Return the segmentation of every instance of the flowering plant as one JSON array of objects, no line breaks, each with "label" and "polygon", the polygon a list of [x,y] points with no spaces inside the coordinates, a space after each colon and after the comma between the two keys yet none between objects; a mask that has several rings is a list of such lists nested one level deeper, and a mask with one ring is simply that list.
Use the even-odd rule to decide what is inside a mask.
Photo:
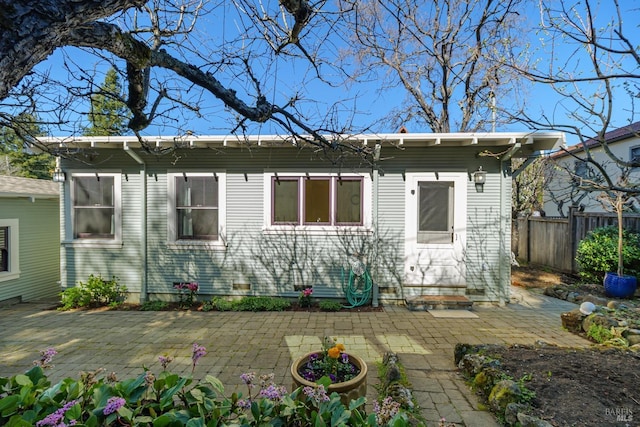
[{"label": "flowering plant", "polygon": [[311,305],[311,296],[313,292],[313,288],[306,288],[300,292],[299,297],[299,305],[302,307],[310,307]]},{"label": "flowering plant", "polygon": [[182,308],[189,308],[193,305],[195,297],[199,289],[199,286],[197,282],[178,282],[173,285],[174,289],[179,290],[180,306]]},{"label": "flowering plant", "polygon": [[299,373],[301,377],[308,381],[328,384],[348,381],[354,378],[360,373],[360,369],[352,363],[348,355],[345,351],[345,346],[332,338],[325,337],[322,351],[320,352],[311,354],[308,361],[299,368]]}]

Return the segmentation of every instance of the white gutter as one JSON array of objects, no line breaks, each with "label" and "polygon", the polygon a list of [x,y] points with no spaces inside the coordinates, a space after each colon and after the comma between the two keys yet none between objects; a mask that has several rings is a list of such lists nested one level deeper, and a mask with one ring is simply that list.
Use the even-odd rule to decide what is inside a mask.
[{"label": "white gutter", "polygon": [[142,166],[140,173],[141,181],[141,190],[142,194],[141,203],[141,248],[143,267],[143,272],[141,280],[140,297],[140,303],[144,303],[147,299],[148,259],[147,223],[147,189],[146,168],[146,164],[137,153],[131,150],[129,146],[125,143],[123,146],[124,151],[135,161]]}]

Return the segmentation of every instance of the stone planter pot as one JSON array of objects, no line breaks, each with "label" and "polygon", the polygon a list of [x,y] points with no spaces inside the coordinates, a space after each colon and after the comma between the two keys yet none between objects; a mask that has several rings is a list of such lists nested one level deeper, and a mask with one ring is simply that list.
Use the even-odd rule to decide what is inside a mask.
[{"label": "stone planter pot", "polygon": [[603,283],[604,285],[605,294],[610,297],[619,298],[629,298],[633,296],[637,288],[637,280],[635,276],[618,276],[618,274],[611,272],[606,273]]},{"label": "stone planter pot", "polygon": [[[330,384],[326,393],[330,395],[334,392],[339,393],[342,403],[348,407],[350,401],[366,396],[367,386],[366,382],[367,372],[367,366],[363,359],[354,355],[348,354],[349,361],[359,369],[360,373],[354,378],[348,381]],[[298,373],[301,366],[307,363],[310,356],[319,352],[311,352],[293,361],[290,369],[293,382],[293,389],[308,386],[316,388],[317,384],[306,380]]]}]

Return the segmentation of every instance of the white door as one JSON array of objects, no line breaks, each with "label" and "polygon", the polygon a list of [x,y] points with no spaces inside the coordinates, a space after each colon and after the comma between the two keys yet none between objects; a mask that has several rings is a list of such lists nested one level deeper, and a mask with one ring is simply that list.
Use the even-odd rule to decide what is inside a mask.
[{"label": "white door", "polygon": [[406,223],[405,266],[405,285],[465,285],[465,270],[464,255],[466,246],[467,188],[467,173],[406,173],[405,205]]}]

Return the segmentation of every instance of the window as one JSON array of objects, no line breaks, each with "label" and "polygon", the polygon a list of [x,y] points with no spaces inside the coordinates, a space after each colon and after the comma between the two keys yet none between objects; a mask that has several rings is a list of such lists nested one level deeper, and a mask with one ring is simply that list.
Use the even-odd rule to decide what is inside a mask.
[{"label": "window", "polygon": [[275,174],[266,174],[265,185],[269,185],[265,194],[265,204],[270,207],[270,217],[266,218],[267,226],[324,226],[328,227],[343,226],[361,226],[368,225],[370,212],[370,189],[370,180],[366,177],[355,175],[330,176],[318,174],[297,176],[289,175],[281,176]]},{"label": "window", "polygon": [[112,173],[85,173],[72,175],[71,191],[72,199],[72,227],[74,239],[99,240],[120,240],[121,213],[120,208],[120,175]]},{"label": "window", "polygon": [[218,240],[218,186],[214,177],[187,177],[175,177],[177,220],[176,226],[178,239]]},{"label": "window", "polygon": [[20,274],[19,267],[19,219],[0,219],[0,281],[9,280],[19,278]]},{"label": "window", "polygon": [[225,173],[183,173],[168,173],[168,193],[169,197],[168,232],[170,243],[182,242],[184,244],[207,244],[213,242],[222,242],[223,238],[222,234],[225,222]]},{"label": "window", "polygon": [[636,162],[640,163],[640,146],[635,146],[630,148],[630,161],[632,162]]},{"label": "window", "polygon": [[453,240],[453,225],[454,211],[453,207],[454,195],[454,182],[440,182],[420,181],[418,184],[418,228],[417,243],[451,243]]},{"label": "window", "polygon": [[9,270],[9,226],[5,226],[0,228],[0,272],[8,272]]}]

